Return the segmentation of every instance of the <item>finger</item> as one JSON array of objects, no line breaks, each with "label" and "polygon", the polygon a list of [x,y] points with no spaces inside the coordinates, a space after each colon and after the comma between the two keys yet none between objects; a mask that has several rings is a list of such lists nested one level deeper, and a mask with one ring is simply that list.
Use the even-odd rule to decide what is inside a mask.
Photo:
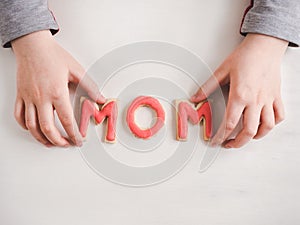
[{"label": "finger", "polygon": [[213,75],[209,77],[209,78],[198,90],[194,95],[190,98],[191,102],[197,103],[204,100],[219,87],[219,86],[224,84],[226,79],[229,72],[229,68],[228,70],[226,64],[223,64],[215,71]]},{"label": "finger", "polygon": [[53,105],[46,103],[42,104],[44,105],[37,105],[38,117],[40,128],[43,133],[52,144],[58,146],[64,147],[68,147],[69,145],[68,141],[61,135],[54,123]]},{"label": "finger", "polygon": [[244,110],[245,106],[235,101],[230,95],[229,98],[224,118],[217,132],[213,138],[210,145],[214,146],[222,144],[226,139],[230,136],[237,126]]},{"label": "finger", "polygon": [[274,113],[275,119],[275,124],[277,124],[283,121],[285,116],[284,107],[283,103],[281,99],[278,99],[274,101],[273,106]]},{"label": "finger", "polygon": [[74,117],[73,111],[69,98],[68,91],[67,94],[63,96],[59,100],[59,101],[53,103],[56,110],[58,116],[65,130],[72,142],[78,146],[82,146],[82,137],[80,133]]},{"label": "finger", "polygon": [[73,82],[78,83],[82,87],[84,91],[86,91],[90,98],[94,101],[100,104],[101,104],[105,103],[105,99],[103,95],[100,93],[99,88],[95,81],[88,75],[80,64],[75,61],[72,65],[70,69],[71,77]]},{"label": "finger", "polygon": [[27,103],[25,109],[25,124],[27,128],[34,138],[41,143],[49,147],[51,146],[51,144],[46,137],[45,137],[40,129],[37,118],[37,114],[36,109],[34,105],[30,103]]},{"label": "finger", "polygon": [[245,109],[243,120],[243,128],[238,134],[235,139],[230,140],[225,144],[225,148],[237,148],[241,147],[251,140],[255,135],[256,135],[259,124],[261,109],[261,108],[254,107],[250,107]]},{"label": "finger", "polygon": [[256,134],[254,138],[257,139],[261,138],[267,134],[268,133],[273,129],[275,125],[275,121],[273,107],[271,106],[264,106],[261,112],[260,123],[257,134]]},{"label": "finger", "polygon": [[14,114],[15,118],[19,125],[26,130],[27,130],[27,128],[25,122],[25,104],[23,100],[24,99],[22,99],[18,97],[17,98],[15,103],[15,107]]},{"label": "finger", "polygon": [[89,75],[85,75],[83,79],[81,80],[80,85],[87,93],[92,100],[100,104],[104,104],[105,102],[106,101],[104,96],[100,93],[98,85],[94,82],[94,81]]}]

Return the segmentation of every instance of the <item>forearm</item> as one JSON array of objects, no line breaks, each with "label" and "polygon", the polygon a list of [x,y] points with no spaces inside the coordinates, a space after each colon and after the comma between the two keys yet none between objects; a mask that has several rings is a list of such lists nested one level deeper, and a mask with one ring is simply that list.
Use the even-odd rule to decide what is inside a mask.
[{"label": "forearm", "polygon": [[254,33],[258,33],[267,35],[279,38],[288,41],[293,46],[300,46],[300,5],[299,0],[254,0],[252,6],[246,14],[241,27],[241,34]]},{"label": "forearm", "polygon": [[0,0],[0,36],[3,47],[11,47],[11,41],[16,39],[27,34],[42,30],[50,30],[54,35],[58,30],[58,26],[51,12],[48,8],[47,0]]}]

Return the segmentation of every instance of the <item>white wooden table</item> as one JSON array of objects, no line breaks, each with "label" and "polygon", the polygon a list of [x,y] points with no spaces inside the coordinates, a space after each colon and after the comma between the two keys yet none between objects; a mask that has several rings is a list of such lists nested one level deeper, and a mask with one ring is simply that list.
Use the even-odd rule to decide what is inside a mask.
[{"label": "white wooden table", "polygon": [[[6,49],[0,49],[0,123],[0,225],[61,225],[65,224],[144,225],[204,224],[208,225],[235,224],[251,225],[268,224],[297,224],[300,219],[300,150],[300,122],[298,117],[300,113],[300,63],[300,51],[296,49],[288,49],[283,65],[282,90],[286,113],[286,120],[277,127],[264,139],[252,142],[240,150],[222,150],[214,164],[204,173],[197,173],[199,158],[197,152],[185,168],[173,178],[161,184],[145,188],[131,188],[114,184],[98,176],[86,165],[77,149],[45,148],[38,143],[25,131],[18,126],[13,117],[14,102],[16,91],[15,79],[16,67],[13,53]],[[162,0],[109,0],[65,1],[51,0],[50,4],[60,25],[61,31],[55,38],[87,68],[97,59],[115,47],[137,41],[146,40],[158,40],[174,43],[191,50],[199,55],[212,69],[216,68],[242,39],[238,32],[240,22],[248,1],[232,0],[220,1],[216,0],[206,1],[189,0],[185,1]]]}]

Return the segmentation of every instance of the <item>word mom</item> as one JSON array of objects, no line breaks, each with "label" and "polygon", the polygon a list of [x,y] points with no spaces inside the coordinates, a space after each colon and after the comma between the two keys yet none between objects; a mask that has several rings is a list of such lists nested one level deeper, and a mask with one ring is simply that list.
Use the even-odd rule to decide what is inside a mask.
[{"label": "word mom", "polygon": [[[127,124],[130,130],[137,138],[148,139],[154,135],[164,126],[165,118],[165,112],[159,101],[155,98],[148,96],[139,96],[131,103],[127,110],[126,119]],[[204,140],[208,140],[212,134],[212,114],[210,105],[208,101],[204,101],[195,106],[185,100],[176,100],[176,139],[179,141],[183,141],[187,140],[188,132],[188,121],[194,125],[199,124],[202,122],[204,131]],[[117,99],[109,99],[101,108],[95,103],[84,97],[81,100],[81,112],[79,129],[83,137],[85,137],[87,132],[88,126],[91,118],[93,118],[96,124],[100,124],[105,120],[107,120],[105,139],[106,142],[113,143],[116,141],[116,125],[118,114]],[[135,111],[140,107],[148,107],[155,111],[156,115],[156,122],[152,127],[145,129],[140,128],[135,121]]]}]

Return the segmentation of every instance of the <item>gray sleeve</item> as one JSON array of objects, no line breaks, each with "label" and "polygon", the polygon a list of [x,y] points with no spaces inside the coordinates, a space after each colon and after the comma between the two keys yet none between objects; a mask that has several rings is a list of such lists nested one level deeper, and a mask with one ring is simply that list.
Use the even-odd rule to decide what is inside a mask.
[{"label": "gray sleeve", "polygon": [[289,41],[291,46],[300,46],[300,4],[299,0],[254,0],[251,5],[246,12],[241,28],[241,33],[244,35],[248,33],[259,33],[279,38],[284,40]]},{"label": "gray sleeve", "polygon": [[50,30],[54,34],[59,30],[58,26],[52,13],[48,8],[48,4],[47,0],[0,0],[0,37],[3,47],[11,47],[10,42],[17,38],[36,31],[43,30]]}]

